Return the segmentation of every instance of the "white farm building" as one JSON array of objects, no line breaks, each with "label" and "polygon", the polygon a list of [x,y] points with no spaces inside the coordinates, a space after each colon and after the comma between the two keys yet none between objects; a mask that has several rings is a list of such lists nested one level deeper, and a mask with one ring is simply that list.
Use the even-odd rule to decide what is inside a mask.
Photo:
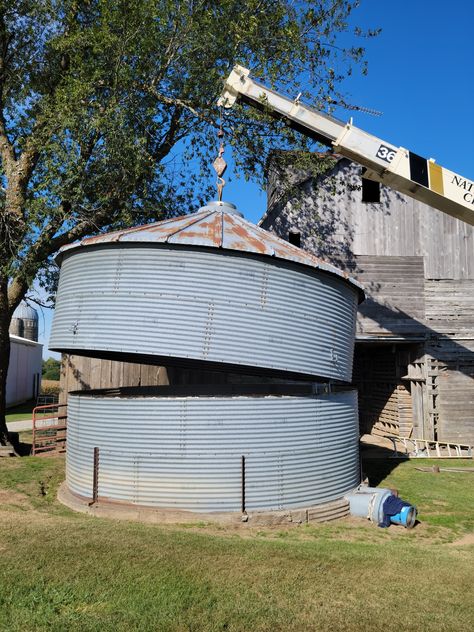
[{"label": "white farm building", "polygon": [[14,312],[10,329],[10,359],[7,379],[6,398],[7,408],[37,397],[40,388],[42,367],[42,351],[43,345],[37,342],[38,328],[38,315],[35,309],[22,302]]},{"label": "white farm building", "polygon": [[7,378],[7,386],[6,393],[7,407],[9,407],[37,397],[41,382],[42,358],[42,349],[43,345],[37,342],[15,336],[10,334],[10,360]]}]

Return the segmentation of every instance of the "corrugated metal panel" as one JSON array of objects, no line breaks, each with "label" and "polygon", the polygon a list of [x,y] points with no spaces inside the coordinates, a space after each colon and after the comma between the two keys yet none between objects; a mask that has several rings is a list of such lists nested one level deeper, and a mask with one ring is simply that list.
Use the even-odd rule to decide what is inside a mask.
[{"label": "corrugated metal panel", "polygon": [[92,490],[93,448],[100,448],[99,497],[158,507],[171,507],[200,511],[238,511],[241,503],[241,456],[246,455],[246,505],[249,510],[303,507],[340,498],[359,484],[357,399],[355,390],[311,397],[233,397],[123,398],[72,394],[69,399],[67,481],[72,492],[90,498]]},{"label": "corrugated metal panel", "polygon": [[358,296],[357,289],[340,277],[287,262],[227,251],[214,251],[163,245],[124,247],[118,244],[70,252],[63,261],[50,345],[51,349],[86,355],[110,352],[148,356],[158,364],[157,358],[178,358],[319,376],[336,380],[351,381],[354,330]]},{"label": "corrugated metal panel", "polygon": [[224,202],[211,202],[196,213],[145,225],[99,235],[62,247],[59,260],[65,252],[88,246],[111,243],[139,243],[144,242],[154,244],[164,243],[191,246],[202,246],[264,255],[294,262],[325,271],[345,279],[356,288],[361,299],[363,298],[363,287],[345,272],[267,231],[245,220],[232,204]]},{"label": "corrugated metal panel", "polygon": [[29,320],[38,321],[38,312],[32,307],[25,302],[27,301],[21,301],[13,313],[12,318],[24,319]]},{"label": "corrugated metal panel", "polygon": [[8,407],[31,399],[37,396],[41,378],[42,360],[42,344],[25,339],[10,335],[10,356],[6,387],[6,403]]}]

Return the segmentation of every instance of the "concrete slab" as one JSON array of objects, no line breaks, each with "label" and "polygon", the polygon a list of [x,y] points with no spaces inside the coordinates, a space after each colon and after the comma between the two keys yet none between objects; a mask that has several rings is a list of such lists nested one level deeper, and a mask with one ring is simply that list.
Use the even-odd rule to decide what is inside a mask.
[{"label": "concrete slab", "polygon": [[18,432],[32,430],[32,420],[30,419],[31,420],[26,420],[11,422],[7,423],[8,430],[11,432]]},{"label": "concrete slab", "polygon": [[191,524],[201,522],[225,525],[251,525],[255,526],[298,525],[303,523],[328,521],[345,517],[349,514],[349,505],[345,499],[309,508],[292,510],[252,512],[245,514],[238,512],[221,512],[203,513],[193,512],[176,509],[161,509],[104,501],[100,498],[98,503],[90,505],[87,499],[81,498],[71,493],[64,481],[59,488],[57,497],[59,501],[71,509],[97,517],[158,524]]}]

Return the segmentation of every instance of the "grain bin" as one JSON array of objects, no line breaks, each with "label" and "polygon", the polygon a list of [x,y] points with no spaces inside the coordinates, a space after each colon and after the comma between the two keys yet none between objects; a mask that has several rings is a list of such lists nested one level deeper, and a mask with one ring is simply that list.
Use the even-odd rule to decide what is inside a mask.
[{"label": "grain bin", "polygon": [[144,506],[177,508],[195,511],[236,511],[242,507],[243,486],[248,510],[270,510],[306,507],[341,499],[359,483],[357,396],[343,385],[351,380],[356,310],[364,294],[359,284],[334,267],[246,221],[232,204],[210,203],[195,214],[91,238],[64,248],[58,258],[61,270],[50,348],[64,353],[144,363],[181,366],[198,371],[209,370],[258,375],[266,384],[198,386],[127,389],[71,393],[68,406],[67,484],[71,493],[86,500],[96,493],[103,500]]},{"label": "grain bin", "polygon": [[362,292],[359,285],[336,268],[244,220],[232,204],[211,203],[196,214],[86,239],[63,249],[60,255],[61,273],[50,344],[52,350],[95,357],[159,364],[182,364],[215,370],[253,372],[258,374],[311,379],[320,378],[344,382],[351,381],[356,311]]},{"label": "grain bin", "polygon": [[10,329],[11,334],[33,341],[38,341],[38,312],[24,301],[20,303],[13,313]]},{"label": "grain bin", "polygon": [[[215,388],[196,394],[190,389],[188,395],[178,394],[169,387],[152,387],[144,390],[128,388],[112,391],[77,392],[69,395],[68,412],[67,485],[73,493],[86,499],[92,497],[94,448],[99,448],[98,494],[101,499],[155,507],[177,508],[203,512],[238,511],[241,507],[243,490],[246,510],[276,510],[316,505],[338,499],[359,485],[358,433],[356,392],[352,390],[329,393],[312,393],[310,388],[281,386],[279,394],[267,394],[255,385],[246,389],[243,385],[230,391],[221,385],[219,394],[215,394]],[[242,456],[245,460],[244,490],[242,486]]]}]

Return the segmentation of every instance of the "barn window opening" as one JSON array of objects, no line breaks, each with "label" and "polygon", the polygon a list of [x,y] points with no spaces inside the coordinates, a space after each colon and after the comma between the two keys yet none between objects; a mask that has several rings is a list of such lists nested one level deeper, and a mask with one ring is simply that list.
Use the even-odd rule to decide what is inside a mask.
[{"label": "barn window opening", "polygon": [[362,202],[371,203],[380,203],[380,183],[370,180],[366,178],[362,177]]},{"label": "barn window opening", "polygon": [[288,235],[288,239],[289,243],[295,246],[300,247],[301,243],[301,233],[298,231],[294,230],[290,230]]}]

